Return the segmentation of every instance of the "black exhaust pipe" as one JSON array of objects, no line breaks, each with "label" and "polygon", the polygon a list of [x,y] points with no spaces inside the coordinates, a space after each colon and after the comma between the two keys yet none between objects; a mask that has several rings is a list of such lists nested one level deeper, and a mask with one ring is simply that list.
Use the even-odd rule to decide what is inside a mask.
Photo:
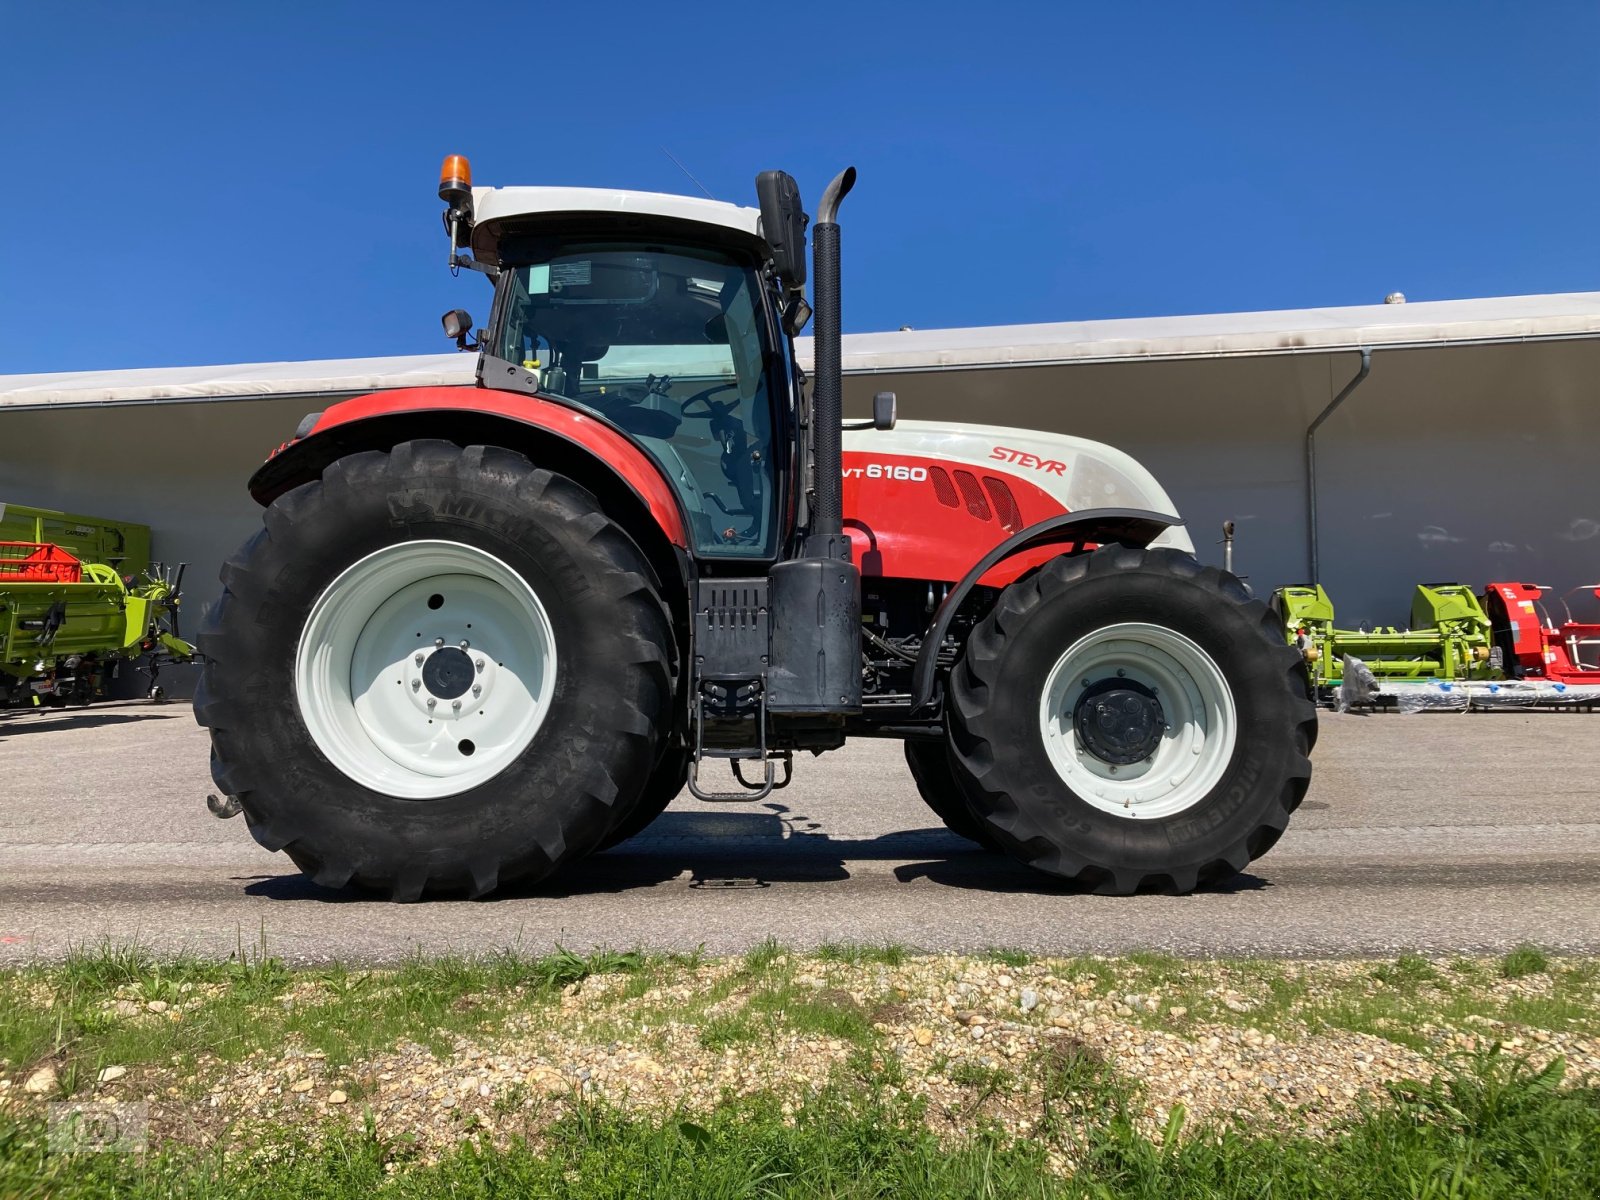
[{"label": "black exhaust pipe", "polygon": [[840,237],[837,219],[838,207],[855,183],[856,171],[850,166],[833,179],[824,192],[813,229],[814,368],[813,400],[815,512],[807,556],[850,559],[850,546],[842,527],[842,470],[841,447],[842,409]]},{"label": "black exhaust pipe", "polygon": [[[862,697],[860,572],[852,557],[842,520],[842,390],[840,336],[840,254],[837,208],[855,182],[855,169],[847,167],[825,190],[813,228],[814,374],[812,413],[814,508],[803,557],[776,564],[770,573],[771,651],[767,679],[767,708],[770,713],[838,717],[861,712]],[[842,739],[842,726],[833,727]]]}]

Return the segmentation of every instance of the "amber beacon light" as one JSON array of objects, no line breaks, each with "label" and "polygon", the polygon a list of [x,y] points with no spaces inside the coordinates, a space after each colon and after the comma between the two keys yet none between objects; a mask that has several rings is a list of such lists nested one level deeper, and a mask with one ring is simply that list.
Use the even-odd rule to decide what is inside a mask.
[{"label": "amber beacon light", "polygon": [[440,174],[439,195],[440,199],[456,205],[470,197],[472,185],[470,164],[467,158],[461,155],[448,155],[443,161]]},{"label": "amber beacon light", "polygon": [[472,184],[470,163],[464,155],[450,155],[445,157],[441,169],[438,195],[449,206],[443,215],[450,242],[449,264],[453,272],[464,262],[456,252],[464,246],[472,228],[473,216]]}]

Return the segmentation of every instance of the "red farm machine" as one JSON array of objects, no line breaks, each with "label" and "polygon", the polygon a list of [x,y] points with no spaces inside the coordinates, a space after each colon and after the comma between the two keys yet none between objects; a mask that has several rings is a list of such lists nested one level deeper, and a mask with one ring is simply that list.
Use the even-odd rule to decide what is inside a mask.
[{"label": "red farm machine", "polygon": [[[1483,597],[1508,678],[1528,683],[1541,682],[1560,689],[1600,689],[1600,613],[1595,608],[1600,599],[1600,584],[1574,588],[1552,601],[1560,605],[1563,619],[1558,623],[1552,616],[1547,586],[1526,583],[1498,582],[1489,584]],[[1588,607],[1593,620],[1578,620],[1573,611],[1573,600]]]},{"label": "red farm machine", "polygon": [[[451,156],[440,179],[452,267],[482,272],[495,286],[485,329],[459,309],[445,315],[445,333],[478,354],[477,386],[393,389],[311,414],[249,482],[265,525],[221,570],[225,591],[198,640],[207,658],[195,712],[211,733],[220,812],[243,811],[254,837],[326,886],[360,885],[402,900],[534,879],[643,829],[685,785],[702,800],[759,799],[788,782],[794,752],[836,750],[849,737],[899,738],[920,793],[953,831],[1098,892],[1183,891],[1238,871],[1275,844],[1307,789],[1317,724],[1304,663],[1267,610],[1232,574],[1199,563],[1165,492],[1130,456],[1084,440],[1006,428],[895,421],[894,396],[880,393],[866,422],[842,420],[838,210],[856,175],[849,169],[828,184],[813,225],[788,174],[762,173],[756,208],[670,195],[557,187],[473,189],[466,160]],[[794,340],[814,314],[814,367],[809,380],[796,361]],[[714,786],[702,764],[729,761],[733,778]]]}]

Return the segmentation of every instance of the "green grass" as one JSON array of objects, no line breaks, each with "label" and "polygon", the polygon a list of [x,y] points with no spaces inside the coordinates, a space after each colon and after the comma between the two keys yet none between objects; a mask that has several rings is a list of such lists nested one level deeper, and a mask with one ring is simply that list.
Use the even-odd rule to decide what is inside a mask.
[{"label": "green grass", "polygon": [[840,943],[828,942],[817,946],[815,957],[826,963],[838,963],[850,965],[870,964],[874,963],[892,967],[903,965],[912,954],[905,946],[889,943],[875,945],[858,943]]},{"label": "green grass", "polygon": [[[415,1141],[360,1128],[361,1081],[344,1079],[353,1126],[255,1122],[236,1131],[232,1158],[169,1140],[143,1158],[46,1156],[35,1109],[0,1117],[0,1197],[276,1197],[753,1196],[1386,1197],[1596,1196],[1600,1175],[1600,1097],[1590,1080],[1560,1087],[1560,1062],[1541,1073],[1499,1049],[1450,1060],[1452,1074],[1399,1087],[1346,1123],[1316,1138],[1241,1123],[1197,1125],[1175,1107],[1165,1137],[1146,1137],[1138,1081],[1119,1076],[1093,1047],[1064,1034],[1010,1060],[958,1051],[915,1069],[945,1076],[960,1094],[949,1100],[915,1100],[895,1045],[873,1022],[905,1030],[911,1010],[884,970],[909,960],[904,947],[833,944],[806,955],[767,940],[732,962],[618,952],[418,958],[385,970],[296,969],[241,947],[231,960],[159,959],[137,948],[103,946],[74,953],[65,963],[0,973],[0,1067],[14,1080],[39,1061],[57,1065],[61,1094],[86,1095],[99,1066],[150,1064],[198,1101],[204,1085],[184,1081],[201,1057],[235,1059],[296,1044],[342,1067],[408,1039],[444,1052],[457,1036],[486,1040],[510,1022],[519,1030],[581,1019],[589,1043],[631,1040],[641,1025],[689,1024],[709,1054],[766,1052],[787,1036],[833,1040],[833,1082],[823,1089],[731,1099],[708,1113],[626,1111],[581,1098],[531,1144],[460,1146],[435,1163],[418,1159]],[[1226,1022],[1295,1038],[1326,1030],[1356,1030],[1432,1051],[1428,1021],[1505,1041],[1520,1027],[1600,1033],[1600,961],[1562,960],[1525,945],[1499,960],[1433,960],[1411,953],[1380,964],[1181,960],[1160,954],[1044,960],[1000,949],[978,957],[1035,982],[1134,1009],[1118,1019],[1167,1028]],[[625,977],[611,1000],[560,1006],[561,991],[597,973]],[[494,1098],[496,1116],[522,1113],[533,1093],[516,1083]],[[1045,1171],[1049,1154],[1067,1154],[1080,1168],[1070,1179]],[[1030,1117],[1029,1135],[1012,1140],[993,1121]],[[1236,993],[1248,1003],[1237,1013],[1223,1001]]]},{"label": "green grass", "polygon": [[734,1009],[704,1019],[699,1036],[700,1044],[709,1050],[720,1051],[743,1044],[774,1040],[780,1033],[819,1036],[865,1046],[876,1040],[868,1014],[849,996],[834,989],[819,990],[785,981],[758,989]]},{"label": "green grass", "polygon": [[981,1110],[986,1101],[994,1095],[1010,1092],[1020,1083],[1011,1072],[1002,1067],[990,1065],[978,1060],[965,1059],[951,1065],[946,1075],[952,1083],[973,1093],[970,1104],[974,1110]]},{"label": "green grass", "polygon": [[698,1040],[701,1046],[714,1053],[759,1040],[763,1035],[763,1027],[751,1018],[747,1011],[742,1010],[735,1014],[720,1015],[709,1019],[701,1027]]},{"label": "green grass", "polygon": [[[1086,957],[1051,962],[1052,973],[1071,984],[1088,983],[1091,996],[1113,1006],[1129,994],[1160,994],[1156,1009],[1117,1016],[1153,1028],[1184,1028],[1197,1022],[1255,1029],[1291,1039],[1322,1031],[1365,1032],[1420,1051],[1432,1045],[1421,1027],[1428,1023],[1458,1025],[1472,1017],[1561,1032],[1600,1036],[1600,969],[1595,962],[1551,959],[1535,947],[1525,945],[1497,962],[1457,959],[1438,962],[1411,953],[1356,971],[1337,972],[1324,965],[1271,960],[1184,961],[1159,954],[1135,954],[1116,960]],[[1498,983],[1537,974],[1547,977],[1550,985],[1527,994],[1493,990]],[[1244,1012],[1228,1008],[1223,997],[1231,989],[1245,999]],[[1169,1015],[1174,1006],[1188,1010],[1180,1020]]]},{"label": "green grass", "polygon": [[[596,973],[625,975],[618,1005],[605,1004],[589,1019],[623,1041],[642,1025],[698,1024],[702,1046],[719,1051],[794,1034],[827,1036],[862,1046],[874,1042],[873,1021],[904,1021],[903,995],[886,992],[859,1005],[825,982],[832,975],[874,965],[891,968],[909,961],[904,946],[834,943],[804,955],[769,939],[708,977],[702,955],[656,956],[610,950],[581,955],[561,949],[541,957],[510,953],[411,960],[389,970],[358,971],[337,966],[291,972],[274,959],[241,946],[229,961],[156,957],[137,947],[105,945],[75,952],[62,964],[0,972],[0,1058],[14,1075],[31,1063],[54,1062],[64,1094],[78,1090],[104,1065],[172,1064],[191,1074],[202,1056],[232,1061],[292,1044],[323,1055],[333,1069],[410,1039],[442,1055],[458,1037],[475,1037],[513,1017],[539,1025],[564,988]],[[1507,1040],[1521,1027],[1600,1035],[1600,963],[1549,958],[1536,947],[1522,946],[1499,960],[1432,960],[1413,954],[1353,970],[1283,961],[1186,961],[1159,954],[1042,960],[1000,949],[984,957],[1018,973],[1049,974],[1135,1024],[1181,1030],[1205,1023],[1252,1027],[1290,1040],[1321,1031],[1365,1032],[1417,1050],[1430,1050],[1438,1038],[1425,1025],[1448,1025]],[[170,1006],[167,1017],[146,1014],[152,1000]],[[1157,998],[1121,1012],[1128,995]],[[1248,1001],[1242,1012],[1224,1001],[1234,991]],[[180,1020],[168,1019],[177,1004],[186,1008]],[[687,997],[669,987],[691,983]]]},{"label": "green grass", "polygon": [[989,950],[988,956],[991,960],[1001,965],[1013,968],[1023,968],[1033,963],[1033,956],[1024,951],[1001,948]]},{"label": "green grass", "polygon": [[747,1008],[754,1013],[766,1013],[797,1034],[819,1036],[861,1044],[869,1043],[874,1036],[870,1023],[861,1008],[846,995],[826,993],[807,995],[794,988],[759,993],[751,998]]},{"label": "green grass", "polygon": [[769,937],[753,947],[744,955],[743,963],[746,973],[759,974],[766,972],[787,954],[784,947],[773,938]]},{"label": "green grass", "polygon": [[1413,953],[1402,955],[1392,963],[1381,964],[1372,971],[1373,978],[1394,987],[1409,988],[1424,984],[1442,983],[1442,976],[1427,959]]},{"label": "green grass", "polygon": [[1501,975],[1507,979],[1519,979],[1533,974],[1547,972],[1549,968],[1549,961],[1543,952],[1536,946],[1525,943],[1516,947],[1502,958],[1500,966]]},{"label": "green grass", "polygon": [[[115,1195],[123,1200],[199,1200],[225,1196],[251,1200],[411,1200],[423,1197],[689,1198],[752,1197],[1048,1197],[1182,1200],[1405,1197],[1472,1200],[1594,1197],[1600,1184],[1600,1092],[1561,1086],[1559,1062],[1542,1071],[1496,1053],[1477,1055],[1448,1076],[1400,1086],[1322,1137],[1253,1132],[1238,1124],[1189,1125],[1176,1108],[1162,1138],[1145,1137],[1132,1122],[1131,1091],[1090,1055],[1069,1053],[1047,1070],[1040,1124],[1032,1136],[1014,1140],[982,1125],[957,1140],[942,1140],[928,1129],[919,1105],[870,1082],[837,1082],[786,1116],[776,1096],[749,1097],[705,1112],[632,1116],[602,1104],[584,1104],[546,1130],[536,1146],[518,1140],[501,1149],[464,1142],[435,1163],[420,1162],[411,1143],[386,1139],[373,1125],[305,1130],[221,1153],[174,1146],[144,1156],[47,1154],[39,1122],[0,1124],[0,1196],[77,1200]],[[1047,1170],[1050,1152],[1069,1154],[1078,1169],[1066,1178]]]},{"label": "green grass", "polygon": [[[650,964],[642,954],[602,951],[584,957],[563,949],[538,957],[504,952],[474,957],[415,958],[389,971],[352,971],[340,966],[291,972],[275,959],[242,951],[226,962],[187,957],[159,960],[140,948],[105,946],[75,951],[60,966],[29,968],[0,976],[0,1060],[20,1065],[49,1060],[56,1062],[63,1094],[70,1094],[104,1066],[173,1063],[190,1070],[201,1055],[235,1061],[255,1051],[276,1051],[292,1040],[324,1055],[331,1066],[343,1065],[407,1039],[444,1052],[455,1036],[475,1034],[518,1010],[547,1006],[562,988],[594,974],[641,972]],[[199,1003],[172,1020],[173,1005]],[[169,1006],[164,1014],[147,1011],[152,1000]],[[114,1010],[119,1001],[138,1010],[129,1015]],[[28,1003],[44,991],[52,1004]]]}]

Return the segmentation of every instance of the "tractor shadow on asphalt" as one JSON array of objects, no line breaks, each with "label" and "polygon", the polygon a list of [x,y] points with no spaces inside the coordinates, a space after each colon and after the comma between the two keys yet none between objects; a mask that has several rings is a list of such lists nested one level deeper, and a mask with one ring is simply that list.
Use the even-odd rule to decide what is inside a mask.
[{"label": "tractor shadow on asphalt", "polygon": [[[996,854],[979,852],[965,856],[895,867],[894,874],[901,883],[911,883],[921,879],[947,887],[989,892],[1048,896],[1095,895],[1092,887],[1055,879]],[[1199,887],[1190,896],[1229,895],[1267,889],[1275,886],[1269,881],[1248,871]],[[1165,895],[1159,890],[1140,894]],[[1166,896],[1174,901],[1185,897]]]},{"label": "tractor shadow on asphalt", "polygon": [[[1003,893],[1049,895],[1093,894],[1091,888],[1052,878],[954,834],[941,825],[866,838],[830,835],[820,824],[780,803],[763,804],[764,811],[669,810],[641,835],[527,890],[509,889],[505,895],[567,895],[624,890],[678,879],[686,869],[693,874],[689,887],[732,890],[793,882],[812,883],[847,880],[851,861],[900,861],[892,873],[902,885],[924,880],[941,886]],[[1199,888],[1196,894],[1229,894],[1270,888],[1270,882],[1248,872]]]},{"label": "tractor shadow on asphalt", "polygon": [[154,720],[166,720],[188,715],[188,711],[152,709],[145,711],[123,712],[103,712],[88,708],[63,709],[59,708],[22,709],[0,714],[0,739],[21,734],[86,729]]},{"label": "tractor shadow on asphalt", "polygon": [[[849,862],[893,861],[896,881],[909,885],[923,880],[944,887],[1015,894],[1054,895],[1090,894],[1090,889],[1050,878],[959,837],[940,825],[864,838],[830,834],[818,823],[782,804],[771,803],[735,811],[688,808],[667,811],[639,836],[571,865],[550,878],[532,884],[507,886],[478,902],[488,903],[620,893],[675,884],[697,891],[756,891],[784,885],[843,882],[850,878]],[[306,900],[340,903],[373,899],[357,889],[323,889],[304,876],[291,874],[254,879],[244,890],[250,895],[276,900]],[[1242,874],[1201,889],[1199,894],[1250,891],[1272,886],[1256,875]]]}]

